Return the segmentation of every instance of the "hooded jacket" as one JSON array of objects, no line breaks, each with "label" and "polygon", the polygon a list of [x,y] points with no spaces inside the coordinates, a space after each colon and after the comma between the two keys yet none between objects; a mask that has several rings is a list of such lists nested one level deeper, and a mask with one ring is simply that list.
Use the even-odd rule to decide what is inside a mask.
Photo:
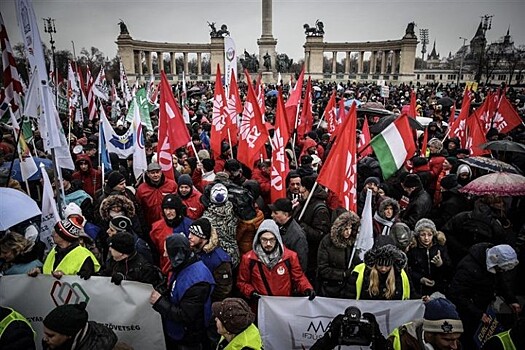
[{"label": "hooded jacket", "polygon": [[110,329],[103,324],[92,321],[88,321],[86,326],[77,336],[78,338],[74,344],[71,349],[74,350],[90,350],[92,349],[109,350],[113,349],[118,340],[116,334]]},{"label": "hooded jacket", "polygon": [[[377,237],[379,235],[389,235],[391,226],[398,221],[397,219],[400,209],[398,202],[394,199],[388,197],[380,202],[379,207],[373,217],[373,227],[374,237]],[[388,206],[392,206],[393,210],[393,215],[391,219],[387,219],[384,214],[385,208]]]},{"label": "hooded jacket", "polygon": [[[283,243],[277,225],[271,220],[265,220],[260,226],[256,234],[252,245],[253,249],[242,257],[238,275],[237,286],[244,297],[249,298],[255,292],[261,295],[282,296],[291,296],[296,292],[303,296],[307,290],[313,290],[312,286],[306,277],[301,267],[296,253],[286,248]],[[260,236],[266,232],[271,232],[275,237],[277,241],[276,256],[268,263],[268,254],[264,252],[260,243]]]},{"label": "hooded jacket", "polygon": [[165,178],[163,173],[158,184],[154,184],[146,174],[144,177],[144,182],[137,187],[136,197],[139,204],[143,210],[144,218],[149,227],[150,226],[162,217],[162,210],[161,206],[163,198],[166,194],[172,193],[176,193],[178,187],[174,180]]},{"label": "hooded jacket", "polygon": [[[86,154],[82,154],[77,157],[75,163],[77,171],[73,172],[73,179],[78,180],[82,183],[82,189],[93,198],[95,197],[95,194],[98,189],[102,188],[102,176],[101,171],[93,168],[92,162],[90,158]],[[84,160],[88,165],[88,171],[81,171],[79,163]]]}]

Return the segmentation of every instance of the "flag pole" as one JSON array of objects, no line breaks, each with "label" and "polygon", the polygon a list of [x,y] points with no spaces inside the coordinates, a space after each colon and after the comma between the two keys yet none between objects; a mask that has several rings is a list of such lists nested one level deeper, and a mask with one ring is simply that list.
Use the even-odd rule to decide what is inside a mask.
[{"label": "flag pole", "polygon": [[303,216],[310,201],[317,186],[317,181],[315,181],[313,186],[305,202],[305,204],[301,212],[297,221],[300,221]]},{"label": "flag pole", "polygon": [[[22,130],[23,129],[19,126],[18,134],[14,134],[16,135],[16,143],[13,152],[11,164],[9,168],[8,179],[6,183],[5,187],[9,187],[9,179],[11,178],[15,160],[15,156],[17,152],[18,148],[18,146]],[[8,105],[9,111],[11,113],[13,113],[11,104]],[[16,133],[16,129],[13,128],[13,132]],[[15,118],[14,116],[13,114],[13,118]]]}]

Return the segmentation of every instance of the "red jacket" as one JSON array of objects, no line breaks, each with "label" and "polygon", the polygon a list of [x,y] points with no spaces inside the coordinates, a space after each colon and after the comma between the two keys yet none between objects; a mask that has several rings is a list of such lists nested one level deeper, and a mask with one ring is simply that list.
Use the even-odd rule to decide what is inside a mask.
[{"label": "red jacket", "polygon": [[186,216],[193,220],[195,220],[201,217],[205,209],[203,205],[200,201],[201,193],[194,187],[191,195],[187,198],[182,198],[181,196],[182,201],[186,207]]},{"label": "red jacket", "polygon": [[271,202],[270,194],[271,190],[271,179],[269,175],[261,170],[257,168],[253,170],[252,176],[252,180],[256,180],[259,183],[260,187],[260,192],[261,196],[266,204],[270,204]]},{"label": "red jacket", "polygon": [[429,163],[428,163],[430,170],[432,174],[432,179],[431,179],[429,188],[433,190],[437,187],[436,186],[437,179],[442,170],[445,157],[441,155],[432,155],[429,159]]},{"label": "red jacket", "polygon": [[[102,182],[102,174],[100,170],[93,168],[91,160],[88,155],[82,154],[77,157],[75,162],[77,169],[72,175],[74,180],[80,180],[82,183],[82,189],[87,193],[93,198],[95,198],[95,194],[97,190],[101,189],[103,185]],[[80,170],[79,161],[86,161],[88,165],[88,170],[84,172]]]},{"label": "red jacket", "polygon": [[[314,289],[305,275],[300,265],[297,253],[285,247],[281,259],[271,270],[261,262],[262,270],[271,289],[271,295],[276,296],[292,296],[292,293],[295,289],[299,294],[303,294],[309,289]],[[238,290],[248,299],[254,291],[262,295],[270,295],[265,286],[258,265],[259,259],[254,251],[252,250],[243,255],[239,268],[239,273],[237,283]]]},{"label": "red jacket", "polygon": [[150,238],[152,242],[154,247],[159,254],[160,258],[159,265],[163,273],[167,276],[170,269],[170,262],[168,257],[164,256],[165,251],[164,247],[165,241],[167,237],[174,234],[181,233],[187,237],[192,220],[184,217],[182,222],[176,227],[172,227],[168,226],[163,218],[153,223],[152,228],[150,234]]},{"label": "red jacket", "polygon": [[162,218],[162,210],[161,206],[163,198],[166,194],[175,193],[176,195],[178,187],[175,181],[166,178],[162,175],[160,183],[157,185],[153,185],[146,174],[145,178],[145,182],[139,185],[136,194],[137,200],[143,210],[144,218],[149,227],[156,221]]}]

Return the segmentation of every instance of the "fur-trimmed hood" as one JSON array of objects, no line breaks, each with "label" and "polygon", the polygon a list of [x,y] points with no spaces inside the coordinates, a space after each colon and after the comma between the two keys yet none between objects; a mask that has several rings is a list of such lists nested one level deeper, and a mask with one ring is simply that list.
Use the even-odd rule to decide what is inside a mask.
[{"label": "fur-trimmed hood", "polygon": [[132,201],[126,197],[122,195],[110,195],[102,201],[99,211],[101,218],[106,221],[108,221],[112,218],[109,216],[110,208],[116,205],[121,206],[124,216],[131,218],[135,215],[135,209],[134,205]]},{"label": "fur-trimmed hood", "polygon": [[217,232],[213,226],[211,226],[211,232],[210,237],[207,243],[203,246],[202,251],[206,253],[210,253],[211,252],[219,246],[219,240]]},{"label": "fur-trimmed hood", "polygon": [[381,218],[386,219],[384,215],[384,211],[387,206],[392,206],[393,210],[393,217],[389,220],[392,220],[398,216],[400,209],[400,207],[398,203],[395,199],[388,197],[381,201],[377,213]]},{"label": "fur-trimmed hood", "polygon": [[[334,222],[331,228],[330,237],[331,240],[334,245],[339,248],[344,248],[352,246],[355,242],[356,236],[359,229],[360,224],[360,220],[357,214],[351,211],[342,213]],[[352,232],[350,237],[346,240],[343,236],[344,231],[350,224],[352,227]]]}]

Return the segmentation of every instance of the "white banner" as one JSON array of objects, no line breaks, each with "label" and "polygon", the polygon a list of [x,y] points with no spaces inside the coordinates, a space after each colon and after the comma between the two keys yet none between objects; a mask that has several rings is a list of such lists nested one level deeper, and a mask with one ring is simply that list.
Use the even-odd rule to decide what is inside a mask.
[{"label": "white banner", "polygon": [[41,341],[43,334],[43,320],[48,313],[58,305],[86,301],[90,321],[94,321],[104,324],[113,330],[121,341],[127,343],[136,349],[165,350],[162,324],[160,314],[153,310],[149,302],[152,286],[136,282],[124,281],[119,287],[111,283],[109,277],[92,277],[86,281],[76,276],[65,276],[58,280],[50,276],[40,275],[35,278],[23,275],[1,276],[0,283],[0,305],[10,307],[18,311],[28,319],[37,333],[36,345],[41,349]]},{"label": "white banner", "polygon": [[237,54],[234,39],[227,35],[224,39],[225,50],[224,71],[225,81],[224,79],[224,84],[226,96],[229,96],[229,88],[231,79],[232,71],[237,79]]},{"label": "white banner", "polygon": [[350,306],[357,306],[362,313],[369,312],[375,315],[383,335],[387,337],[392,330],[401,325],[422,317],[424,313],[424,305],[421,300],[393,301],[363,301],[318,297],[311,301],[306,298],[294,297],[261,297],[258,306],[258,324],[262,337],[265,350],[296,349],[309,349],[328,329],[331,321],[337,314],[344,314],[345,309]]}]

